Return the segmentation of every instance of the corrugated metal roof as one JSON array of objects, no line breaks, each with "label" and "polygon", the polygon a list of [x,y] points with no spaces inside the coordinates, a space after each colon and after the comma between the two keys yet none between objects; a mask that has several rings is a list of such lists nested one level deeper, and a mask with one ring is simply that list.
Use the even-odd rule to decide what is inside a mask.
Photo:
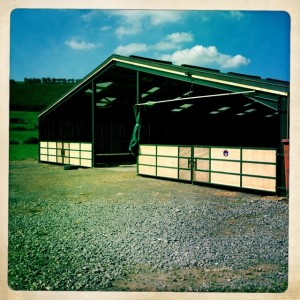
[{"label": "corrugated metal roof", "polygon": [[168,78],[192,83],[229,92],[240,92],[252,90],[256,91],[256,96],[251,95],[252,97],[257,97],[258,101],[271,101],[273,106],[279,96],[287,97],[289,93],[289,82],[282,81],[274,79],[262,79],[258,76],[253,76],[231,72],[227,73],[223,73],[218,70],[183,64],[182,66],[174,65],[170,62],[137,56],[133,56],[127,57],[113,54],[90,73],[72,89],[40,113],[39,117],[44,115],[53,110],[56,106],[70,98],[73,95],[88,85],[92,80],[108,72],[115,67],[119,67],[125,69],[138,71]]}]

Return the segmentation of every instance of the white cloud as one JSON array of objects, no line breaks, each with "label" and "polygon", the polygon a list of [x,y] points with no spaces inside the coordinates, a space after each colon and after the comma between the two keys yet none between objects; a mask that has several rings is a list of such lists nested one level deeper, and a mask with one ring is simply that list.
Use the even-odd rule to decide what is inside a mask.
[{"label": "white cloud", "polygon": [[85,14],[81,15],[81,17],[85,22],[89,22],[90,21],[96,16],[99,14],[99,11],[95,10],[93,10]]},{"label": "white cloud", "polygon": [[120,17],[119,23],[120,25],[116,29],[116,33],[118,37],[121,37],[125,35],[133,35],[141,31],[142,25],[142,20],[143,16],[141,12],[137,10],[118,10],[111,13],[110,14],[111,16],[115,16]]},{"label": "white cloud", "polygon": [[183,19],[183,13],[178,11],[148,11],[145,15],[145,17],[149,17],[151,25],[156,26],[157,26],[168,23],[176,23]]},{"label": "white cloud", "polygon": [[132,35],[136,34],[140,32],[145,28],[152,26],[159,26],[168,23],[175,23],[179,21],[183,18],[183,13],[176,11],[161,11],[139,10],[116,10],[118,11],[111,12],[110,15],[120,17],[119,26],[116,30],[117,37],[121,37],[125,35]]},{"label": "white cloud", "polygon": [[141,52],[145,52],[148,50],[148,46],[146,44],[140,43],[130,43],[132,44],[124,45],[126,46],[121,45],[116,48],[114,52],[114,53],[127,56],[128,55],[130,55],[134,53]]},{"label": "white cloud", "polygon": [[171,54],[165,54],[161,55],[160,59],[171,61],[175,64],[188,64],[193,65],[204,66],[217,67],[222,69],[231,68],[236,68],[244,65],[248,65],[250,63],[250,59],[248,59],[239,54],[234,56],[229,55],[220,53],[216,47],[214,46],[205,47],[201,45],[196,45],[194,47],[176,51]]},{"label": "white cloud", "polygon": [[171,34],[166,37],[166,39],[172,42],[177,43],[189,42],[193,41],[193,34],[186,32],[178,32]]},{"label": "white cloud", "polygon": [[218,49],[214,46],[205,47],[201,45],[197,45],[190,48],[182,49],[183,45],[189,42],[193,42],[194,38],[193,34],[186,32],[176,32],[171,34],[170,34],[155,44],[137,43],[132,43],[125,45],[120,45],[115,49],[114,53],[126,56],[137,53],[143,53],[152,50],[160,52],[171,50],[177,50],[172,53],[158,55],[158,58],[164,60],[171,61],[175,64],[179,65],[184,64],[212,67],[223,69],[236,68],[250,64],[250,59],[247,58],[239,54],[233,56],[228,54],[224,54],[218,51]]},{"label": "white cloud", "polygon": [[118,27],[115,31],[118,37],[121,37],[125,35],[134,35],[141,31],[141,27],[142,29],[140,22],[136,21],[138,22],[129,25],[123,26]]},{"label": "white cloud", "polygon": [[143,14],[143,11],[137,10],[116,10],[109,12],[109,15],[112,16],[116,16],[120,17],[129,22],[131,22],[141,18]]},{"label": "white cloud", "polygon": [[240,11],[230,11],[229,14],[229,18],[232,18],[236,20],[239,20],[244,17],[244,14]]},{"label": "white cloud", "polygon": [[176,32],[178,33],[173,33],[169,35],[165,38],[160,41],[153,46],[154,49],[157,50],[162,51],[174,49],[179,49],[181,48],[183,43],[192,42],[193,40],[193,36],[191,33],[183,32]]},{"label": "white cloud", "polygon": [[108,31],[112,29],[112,26],[102,26],[100,29],[100,31]]},{"label": "white cloud", "polygon": [[248,59],[238,54],[238,55],[231,57],[228,55],[222,55],[221,57],[222,63],[222,67],[225,68],[235,68],[243,65],[247,65],[250,63],[250,59]]},{"label": "white cloud", "polygon": [[121,45],[116,48],[114,52],[114,53],[122,55],[129,55],[135,53],[141,52],[145,52],[149,50],[164,51],[168,50],[181,49],[184,43],[193,41],[193,36],[191,33],[183,32],[177,32],[166,36],[166,37],[157,43],[153,44],[137,43],[133,43],[125,45]]},{"label": "white cloud", "polygon": [[65,42],[66,45],[75,50],[89,50],[94,49],[102,46],[99,44],[92,43],[83,41],[76,38],[74,38]]}]

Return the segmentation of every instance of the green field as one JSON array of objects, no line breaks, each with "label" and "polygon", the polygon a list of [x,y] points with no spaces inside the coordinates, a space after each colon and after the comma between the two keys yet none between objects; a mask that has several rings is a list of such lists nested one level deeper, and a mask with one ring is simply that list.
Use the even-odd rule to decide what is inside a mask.
[{"label": "green field", "polygon": [[74,87],[75,83],[57,84],[28,83],[20,82],[14,82],[10,84],[10,109],[13,111],[42,111],[46,107],[52,103],[56,101]]},{"label": "green field", "polygon": [[28,83],[11,81],[10,86],[10,122],[9,139],[10,143],[9,154],[9,160],[12,161],[32,159],[37,160],[38,158],[38,114],[48,106],[56,101],[74,87],[75,83],[70,83],[58,84]]},{"label": "green field", "polygon": [[34,143],[24,144],[24,142],[32,140],[34,142],[38,137],[38,112],[18,111],[10,111],[10,126],[9,139],[10,143],[9,156],[10,161],[22,160],[31,159],[38,159],[38,144]]},{"label": "green field", "polygon": [[38,114],[48,106],[56,101],[73,88],[77,84],[71,83],[57,83],[53,84],[37,83],[30,83],[11,81],[10,86],[10,96],[9,100],[10,106],[9,143],[10,141],[9,154],[9,160],[11,161],[31,159],[38,160]]},{"label": "green field", "polygon": [[25,145],[19,144],[21,145],[10,145],[9,154],[9,160],[11,161],[30,160],[38,160],[38,145]]},{"label": "green field", "polygon": [[10,114],[10,140],[15,140],[21,143],[22,143],[26,140],[31,137],[33,137],[37,138],[38,136],[38,113],[36,112],[20,111],[11,111]]}]

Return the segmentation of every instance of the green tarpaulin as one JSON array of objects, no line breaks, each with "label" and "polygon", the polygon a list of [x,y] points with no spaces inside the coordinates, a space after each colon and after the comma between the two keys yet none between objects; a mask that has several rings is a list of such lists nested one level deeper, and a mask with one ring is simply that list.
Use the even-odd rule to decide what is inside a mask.
[{"label": "green tarpaulin", "polygon": [[140,111],[139,107],[135,106],[134,109],[136,123],[134,127],[130,143],[128,148],[130,152],[137,153],[137,148],[139,143],[140,137],[140,127],[141,129],[140,120]]}]

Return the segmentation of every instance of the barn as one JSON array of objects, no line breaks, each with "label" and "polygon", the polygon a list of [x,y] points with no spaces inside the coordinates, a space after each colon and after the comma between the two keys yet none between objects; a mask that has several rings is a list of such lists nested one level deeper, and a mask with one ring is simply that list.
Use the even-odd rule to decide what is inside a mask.
[{"label": "barn", "polygon": [[203,184],[227,186],[242,189],[258,190],[282,195],[288,191],[287,150],[289,135],[289,82],[230,72],[224,73],[218,70],[188,65],[175,65],[170,62],[135,56],[112,55],[88,75],[71,90],[39,114],[39,162],[86,167],[97,167],[109,163],[115,164],[132,162],[137,164],[137,174]]}]

